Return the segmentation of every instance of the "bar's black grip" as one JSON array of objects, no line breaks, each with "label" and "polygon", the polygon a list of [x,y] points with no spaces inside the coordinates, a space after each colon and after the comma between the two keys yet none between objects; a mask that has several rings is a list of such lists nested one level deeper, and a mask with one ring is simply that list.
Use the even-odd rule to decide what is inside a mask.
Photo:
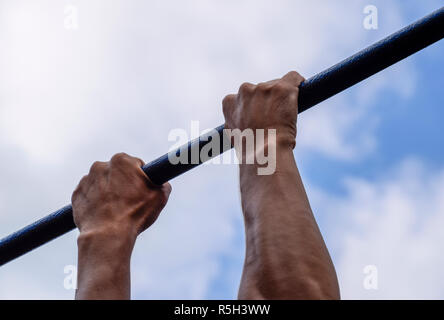
[{"label": "bar's black grip", "polygon": [[[372,45],[326,70],[310,78],[300,85],[298,104],[300,113],[397,62],[443,38],[444,34],[444,6],[429,15]],[[0,266],[65,233],[75,228],[72,213],[72,207],[69,205],[0,240]],[[201,159],[195,163],[173,165],[166,154],[144,166],[143,169],[153,183],[160,185],[201,164]],[[222,152],[231,147],[223,144],[223,124],[208,134],[204,135],[173,151],[173,153],[184,152],[191,153],[194,147],[199,150],[211,140],[210,136],[219,136]],[[212,157],[219,155],[213,154]]]},{"label": "bar's black grip", "polygon": [[348,88],[411,55],[440,40],[444,37],[444,7],[441,8],[366,48],[312,77],[301,85],[299,99],[299,113],[323,101]]},{"label": "bar's black grip", "polygon": [[[23,228],[4,238],[0,242],[0,265],[2,265],[72,230],[76,227],[73,220],[72,205],[68,205]],[[186,152],[188,157],[191,161],[191,153],[196,150],[200,153],[201,148],[216,138],[219,139],[219,149],[211,149],[222,151],[221,152],[210,154],[212,158],[231,148],[229,139],[223,139],[223,135],[224,124],[187,143],[176,150],[170,152],[143,166],[143,170],[154,184],[161,185],[166,182],[199,165],[203,162],[199,156],[197,162],[185,164],[181,163],[174,165],[170,162],[168,156],[170,153],[177,154]]]},{"label": "bar's black grip", "polygon": [[[160,185],[186,172],[208,160],[208,159],[203,160],[200,156],[196,157],[196,161],[193,161],[192,153],[194,152],[199,154],[203,147],[215,139],[219,139],[218,147],[220,152],[211,153],[211,159],[222,153],[232,148],[229,139],[224,138],[224,125],[220,125],[209,132],[185,144],[177,149],[170,152],[148,163],[142,168],[153,183]],[[190,160],[188,163],[182,163],[172,164],[169,160],[169,155],[173,154],[179,156],[184,153],[187,153],[186,158]]]},{"label": "bar's black grip", "polygon": [[11,234],[0,241],[0,266],[38,247],[43,244],[52,240],[70,231],[76,227],[73,221],[72,208],[70,204],[60,209]]}]

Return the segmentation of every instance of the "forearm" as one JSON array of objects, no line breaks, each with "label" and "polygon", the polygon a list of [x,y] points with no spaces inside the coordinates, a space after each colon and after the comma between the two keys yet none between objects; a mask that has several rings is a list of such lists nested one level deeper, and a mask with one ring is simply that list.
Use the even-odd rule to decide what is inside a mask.
[{"label": "forearm", "polygon": [[305,299],[339,298],[339,292],[337,280],[334,268],[318,227],[312,213],[294,158],[291,148],[284,147],[277,150],[276,171],[273,175],[257,176],[256,167],[251,165],[240,165],[240,182],[246,232],[246,255],[244,269],[238,298]]},{"label": "forearm", "polygon": [[112,235],[94,233],[96,234],[80,234],[78,241],[78,288],[76,292],[76,299],[130,299],[130,260],[132,249],[134,244],[134,240],[127,237]]}]

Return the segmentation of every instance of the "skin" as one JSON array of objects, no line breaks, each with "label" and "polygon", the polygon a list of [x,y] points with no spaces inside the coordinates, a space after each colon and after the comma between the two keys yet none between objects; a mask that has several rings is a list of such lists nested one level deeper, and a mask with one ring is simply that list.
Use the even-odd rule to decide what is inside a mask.
[{"label": "skin", "polygon": [[[240,187],[246,237],[246,256],[238,295],[239,299],[340,299],[339,288],[334,267],[312,212],[293,154],[296,136],[298,86],[304,80],[297,72],[290,72],[282,78],[257,85],[244,83],[237,94],[225,96],[223,103],[226,129],[276,129],[276,142],[266,138],[262,147],[267,153],[270,148],[276,148],[276,171],[270,175],[257,175],[258,164],[240,164]],[[88,174],[80,182],[72,197],[74,220],[80,231],[78,239],[78,288],[75,299],[130,299],[130,257],[138,235],[154,223],[169,197],[171,186],[167,183],[160,187],[153,186],[142,170],[143,161],[124,154],[117,154],[108,162],[95,162]],[[241,154],[237,145],[234,146],[244,160],[247,154]]]},{"label": "skin", "polygon": [[76,299],[130,299],[130,258],[137,236],[155,222],[161,211],[166,204],[172,187],[167,183],[160,187],[154,186],[142,170],[143,161],[120,152],[114,156],[109,162],[95,162],[90,171],[80,182],[72,196],[72,200],[74,221],[80,232],[78,239],[78,288],[76,292]]},{"label": "skin", "polygon": [[238,295],[239,299],[340,299],[338,282],[334,267],[311,209],[293,154],[296,136],[298,86],[305,79],[296,72],[290,72],[282,78],[256,85],[245,83],[240,87],[238,94],[226,96],[222,103],[227,129],[276,129],[276,142],[268,141],[264,142],[264,149],[276,148],[276,171],[270,175],[257,175],[257,164],[240,164],[240,179],[241,199],[245,225],[246,241],[246,256]]}]

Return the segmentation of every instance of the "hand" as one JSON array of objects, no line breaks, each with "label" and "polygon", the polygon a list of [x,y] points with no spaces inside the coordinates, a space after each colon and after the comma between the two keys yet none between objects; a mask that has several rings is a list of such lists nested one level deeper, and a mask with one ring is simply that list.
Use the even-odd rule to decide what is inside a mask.
[{"label": "hand", "polygon": [[82,179],[72,196],[72,201],[74,221],[80,231],[78,239],[78,289],[76,293],[76,299],[130,299],[130,265],[131,253],[138,235],[156,221],[160,212],[166,204],[172,187],[167,183],[160,187],[153,186],[141,168],[144,164],[142,160],[121,153],[113,156],[110,162],[95,162],[91,168],[89,174]]},{"label": "hand", "polygon": [[[240,165],[239,171],[242,208],[245,224],[246,254],[239,292],[239,299],[320,299],[339,298],[339,288],[334,267],[311,209],[297,166],[292,150],[295,146],[299,85],[305,79],[296,72],[290,72],[282,78],[256,85],[245,83],[241,86],[237,95],[228,95],[223,102],[226,129],[238,129],[242,132],[252,129],[256,143],[254,152],[250,149],[242,154],[242,134],[231,132],[232,142],[241,160],[255,158],[266,152],[268,156],[268,165],[274,169],[265,174],[256,173],[256,166]],[[270,129],[276,129],[276,140],[260,141],[258,151],[258,129],[264,129],[270,135]],[[247,150],[249,134],[245,134]]]},{"label": "hand", "polygon": [[225,129],[240,129],[241,131],[249,128],[254,130],[259,129],[276,129],[277,139],[277,143],[286,146],[295,147],[296,129],[296,125],[298,110],[298,87],[304,78],[296,72],[292,71],[285,75],[283,78],[254,85],[250,83],[241,84],[238,94],[227,95],[223,101],[223,110],[225,118]]},{"label": "hand", "polygon": [[153,186],[141,168],[144,164],[142,160],[122,153],[113,156],[110,162],[95,162],[92,166],[88,175],[84,176],[72,196],[72,201],[74,221],[80,231],[80,236],[97,234],[115,236],[134,241],[139,234],[155,222],[160,212],[166,204],[171,190],[170,184],[166,183],[160,187]]}]

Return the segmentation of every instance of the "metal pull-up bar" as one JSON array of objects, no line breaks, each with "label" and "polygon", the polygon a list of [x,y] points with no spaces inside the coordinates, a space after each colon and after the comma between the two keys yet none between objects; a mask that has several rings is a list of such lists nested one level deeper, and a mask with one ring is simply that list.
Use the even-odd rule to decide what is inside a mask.
[{"label": "metal pull-up bar", "polygon": [[[369,77],[374,74],[438,41],[444,37],[444,6],[429,15],[411,24],[395,33],[364,49],[324,71],[312,77],[301,84],[299,90],[299,112],[302,112]],[[41,245],[54,239],[75,228],[71,205],[67,205],[51,214],[7,236],[0,241],[0,266],[36,248]],[[194,164],[171,164],[167,153],[157,159],[143,166],[143,170],[154,183],[160,185],[201,164],[201,160]],[[222,141],[224,125],[222,125],[208,133],[171,152],[175,153],[190,152],[196,148],[200,151],[203,147],[211,141],[211,137],[217,136]],[[221,145],[220,153],[215,152],[210,156],[214,157],[232,147]]]}]

